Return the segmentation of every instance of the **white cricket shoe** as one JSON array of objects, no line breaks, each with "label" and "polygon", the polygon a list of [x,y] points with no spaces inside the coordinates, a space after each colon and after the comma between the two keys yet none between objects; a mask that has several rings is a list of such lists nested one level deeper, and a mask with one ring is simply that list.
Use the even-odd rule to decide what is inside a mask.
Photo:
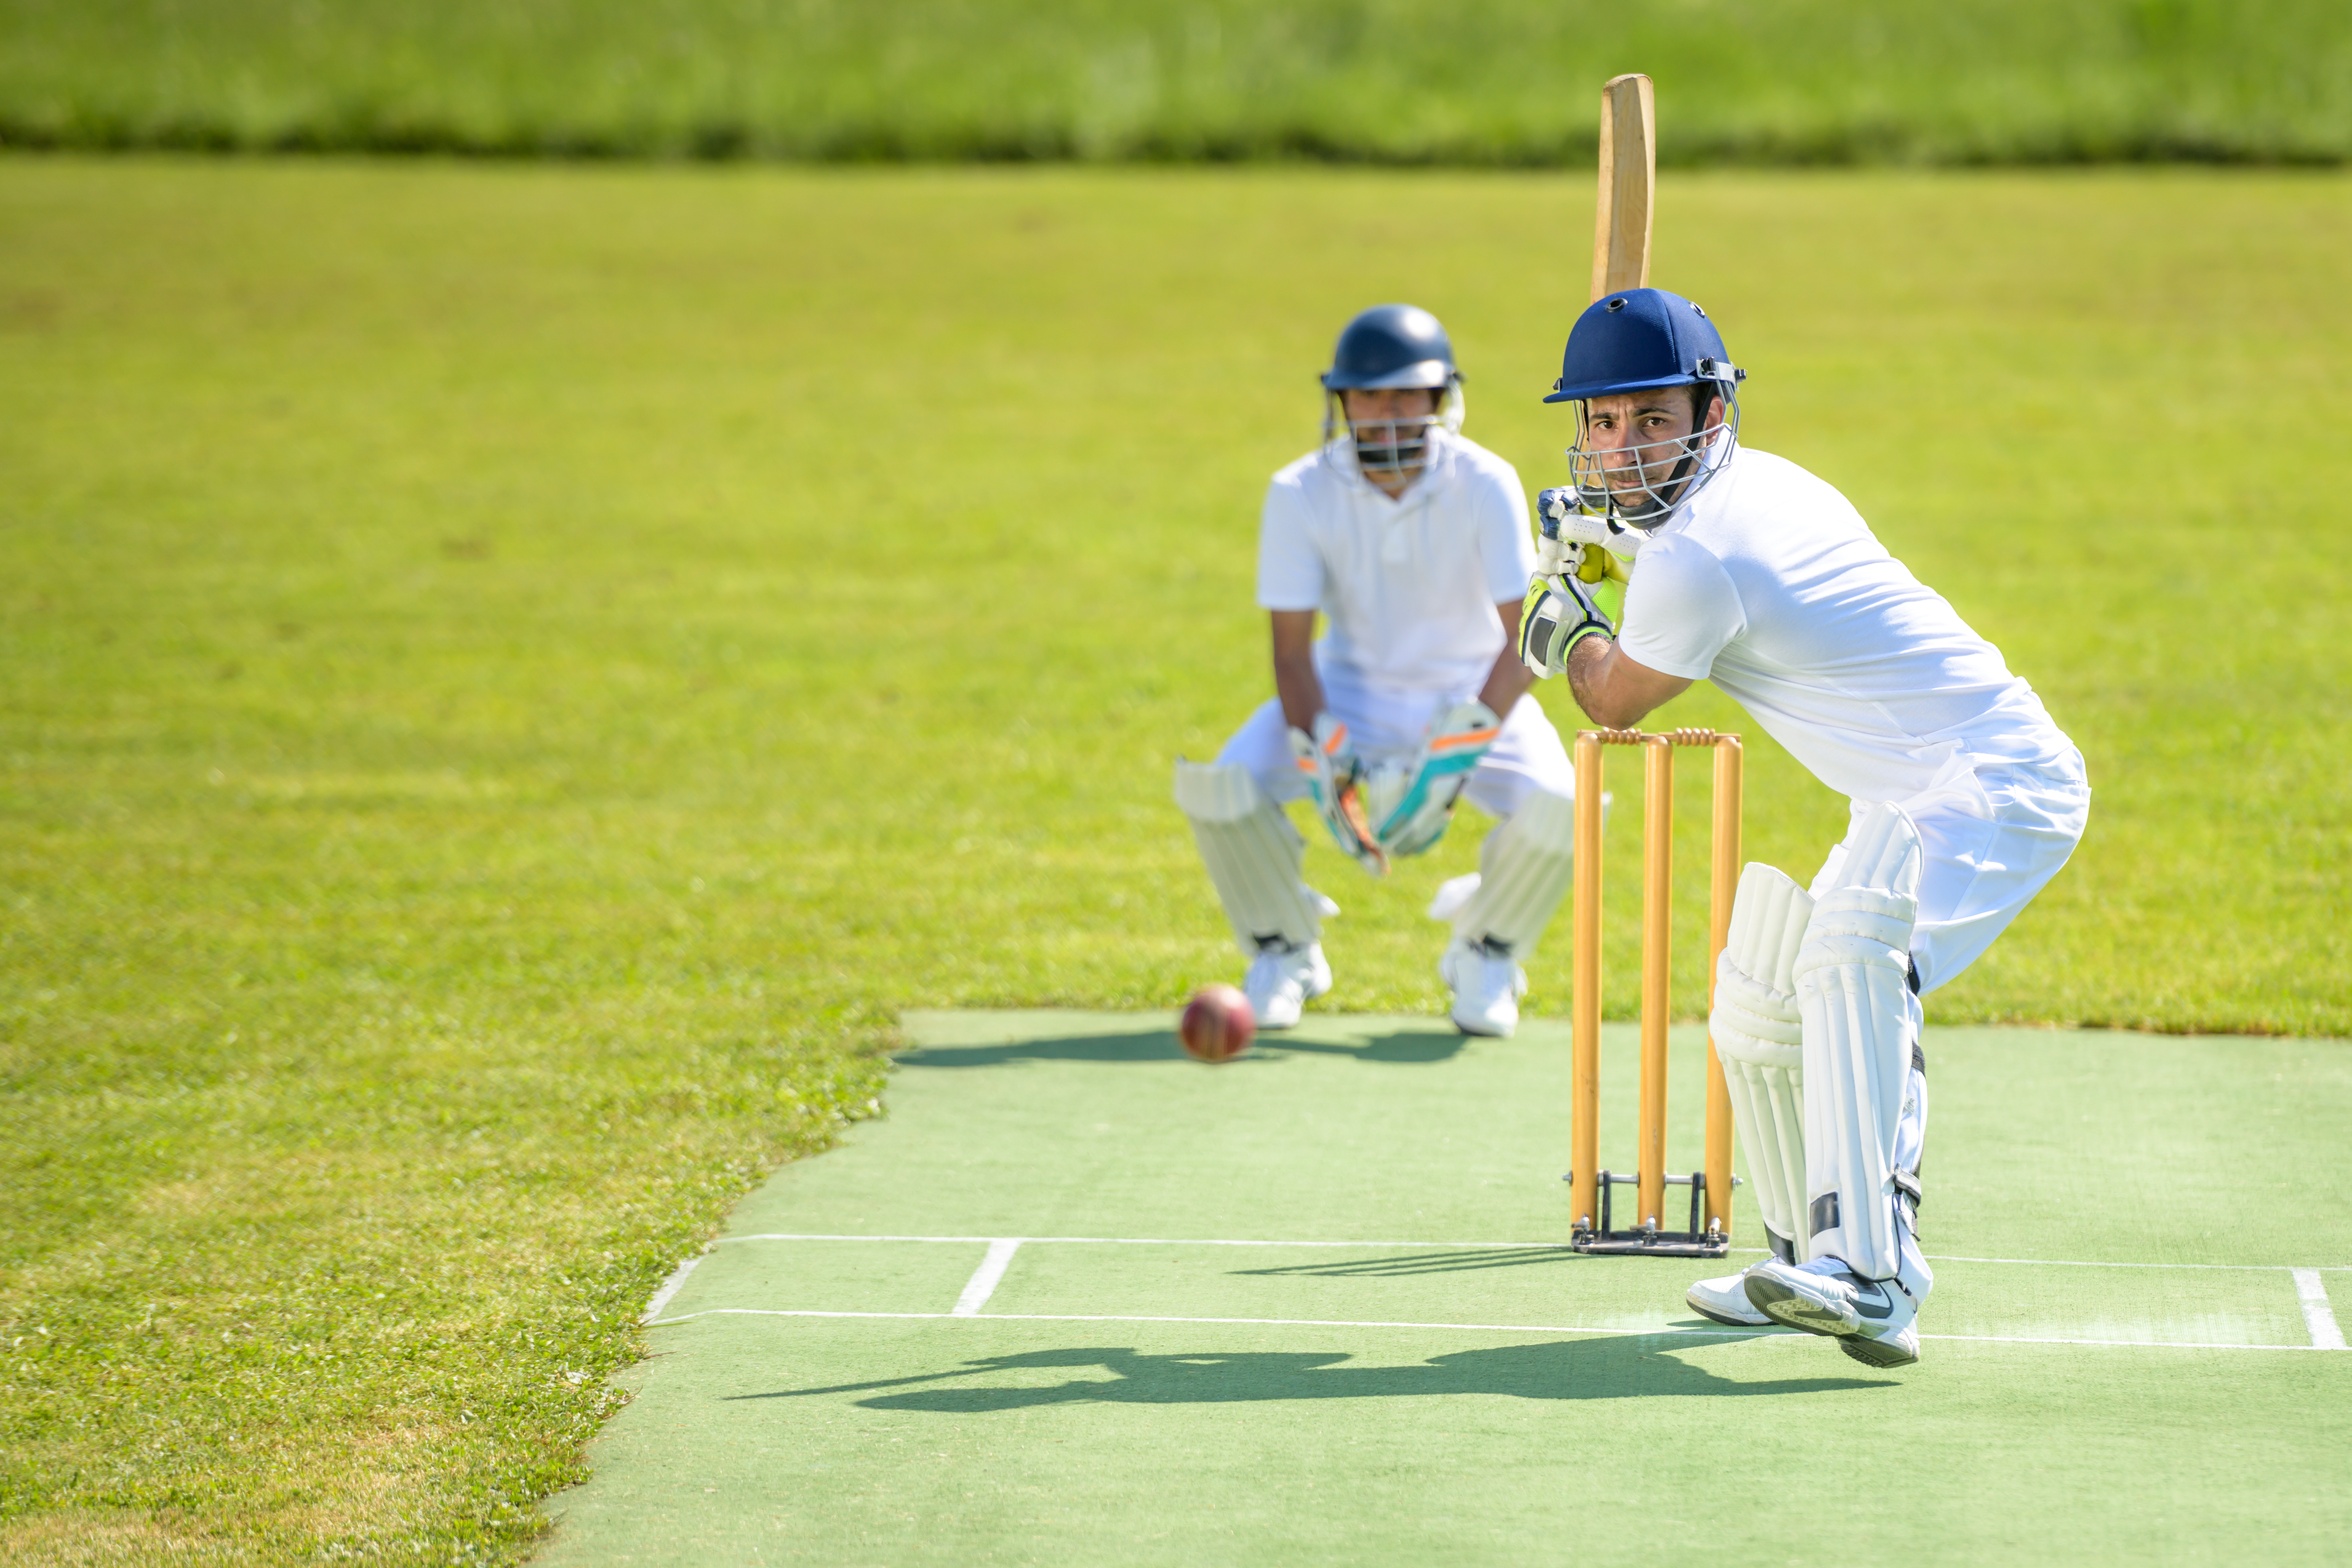
[{"label": "white cricket shoe", "polygon": [[1263,949],[1252,961],[1243,986],[1259,1031],[1285,1030],[1297,1026],[1305,1002],[1328,993],[1333,984],[1331,972],[1319,943],[1285,950]]},{"label": "white cricket shoe", "polygon": [[1525,973],[1510,956],[1496,954],[1484,945],[1458,941],[1450,945],[1440,960],[1439,973],[1454,993],[1450,1018],[1464,1034],[1495,1037],[1510,1037],[1518,1019],[1518,1000],[1528,989]]},{"label": "white cricket shoe", "polygon": [[1694,1310],[1712,1321],[1734,1327],[1771,1327],[1774,1321],[1753,1305],[1745,1291],[1746,1270],[1738,1273],[1696,1281],[1686,1289],[1685,1300]]},{"label": "white cricket shoe", "polygon": [[1742,1279],[1750,1305],[1784,1327],[1835,1338],[1845,1354],[1870,1366],[1885,1368],[1911,1364],[1919,1359],[1916,1318],[1927,1281],[1868,1280],[1853,1272],[1843,1261],[1832,1257],[1793,1266],[1776,1258],[1754,1265]]}]

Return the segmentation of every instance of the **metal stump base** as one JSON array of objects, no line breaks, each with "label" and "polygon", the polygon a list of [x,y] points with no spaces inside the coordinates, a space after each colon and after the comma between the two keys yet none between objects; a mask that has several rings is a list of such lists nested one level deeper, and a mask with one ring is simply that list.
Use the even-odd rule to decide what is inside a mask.
[{"label": "metal stump base", "polygon": [[1644,1227],[1620,1230],[1612,1227],[1612,1188],[1619,1184],[1638,1184],[1638,1175],[1615,1173],[1604,1169],[1597,1174],[1601,1219],[1597,1229],[1580,1224],[1572,1230],[1570,1245],[1575,1251],[1601,1255],[1640,1255],[1678,1258],[1720,1258],[1728,1255],[1730,1238],[1720,1228],[1701,1228],[1706,1178],[1700,1173],[1664,1176],[1664,1185],[1686,1185],[1691,1191],[1687,1230],[1673,1231]]}]

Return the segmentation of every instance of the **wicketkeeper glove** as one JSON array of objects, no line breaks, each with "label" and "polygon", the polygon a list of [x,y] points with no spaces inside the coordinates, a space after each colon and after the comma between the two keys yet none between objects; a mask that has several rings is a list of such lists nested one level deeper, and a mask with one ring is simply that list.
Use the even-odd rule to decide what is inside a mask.
[{"label": "wicketkeeper glove", "polygon": [[1591,589],[1575,574],[1537,578],[1523,605],[1519,630],[1518,650],[1521,659],[1538,679],[1565,672],[1572,648],[1589,636],[1613,638],[1615,627],[1595,601]]},{"label": "wicketkeeper glove", "polygon": [[1292,726],[1288,732],[1296,763],[1309,782],[1316,809],[1339,847],[1374,876],[1384,875],[1388,868],[1387,857],[1368,824],[1360,789],[1363,771],[1343,723],[1328,711],[1317,714],[1312,733]]},{"label": "wicketkeeper glove", "polygon": [[1448,828],[1455,802],[1499,734],[1501,721],[1484,702],[1473,700],[1454,705],[1433,724],[1417,756],[1405,792],[1379,825],[1375,837],[1391,857],[1416,855],[1433,846]]}]

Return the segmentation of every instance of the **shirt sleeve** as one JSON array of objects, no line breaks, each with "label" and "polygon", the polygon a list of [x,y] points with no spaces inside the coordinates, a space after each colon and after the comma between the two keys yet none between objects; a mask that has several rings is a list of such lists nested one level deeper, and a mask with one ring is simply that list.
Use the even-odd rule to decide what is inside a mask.
[{"label": "shirt sleeve", "polygon": [[1484,489],[1478,525],[1479,550],[1489,598],[1497,603],[1523,599],[1536,566],[1528,505],[1515,471],[1506,465]]},{"label": "shirt sleeve", "polygon": [[1720,650],[1747,629],[1744,608],[1728,573],[1712,552],[1681,536],[1651,544],[1639,552],[1625,595],[1618,647],[1637,663],[1668,675],[1689,679],[1706,679]]},{"label": "shirt sleeve", "polygon": [[1328,571],[1308,526],[1303,499],[1294,488],[1278,481],[1269,487],[1261,517],[1257,589],[1259,607],[1272,611],[1316,610],[1322,607]]}]

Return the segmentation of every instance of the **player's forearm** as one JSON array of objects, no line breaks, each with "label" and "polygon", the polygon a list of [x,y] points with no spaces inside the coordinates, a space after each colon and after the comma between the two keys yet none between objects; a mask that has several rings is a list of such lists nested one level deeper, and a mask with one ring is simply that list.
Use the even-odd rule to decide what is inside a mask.
[{"label": "player's forearm", "polygon": [[1478,700],[1498,717],[1507,718],[1517,702],[1533,685],[1534,676],[1518,656],[1515,646],[1508,646],[1497,658],[1478,695]]},{"label": "player's forearm", "polygon": [[1631,677],[1630,663],[1609,637],[1595,636],[1585,638],[1571,651],[1566,672],[1572,695],[1582,710],[1598,724],[1615,730],[1633,727],[1659,704],[1648,692],[1639,689]]},{"label": "player's forearm", "polygon": [[1316,611],[1275,610],[1270,613],[1270,650],[1277,693],[1286,722],[1294,729],[1311,731],[1315,717],[1325,708],[1324,692],[1314,663],[1313,637]]},{"label": "player's forearm", "polygon": [[1276,689],[1286,722],[1293,728],[1311,731],[1315,716],[1325,708],[1325,696],[1310,654],[1286,658],[1278,653],[1273,662]]}]

